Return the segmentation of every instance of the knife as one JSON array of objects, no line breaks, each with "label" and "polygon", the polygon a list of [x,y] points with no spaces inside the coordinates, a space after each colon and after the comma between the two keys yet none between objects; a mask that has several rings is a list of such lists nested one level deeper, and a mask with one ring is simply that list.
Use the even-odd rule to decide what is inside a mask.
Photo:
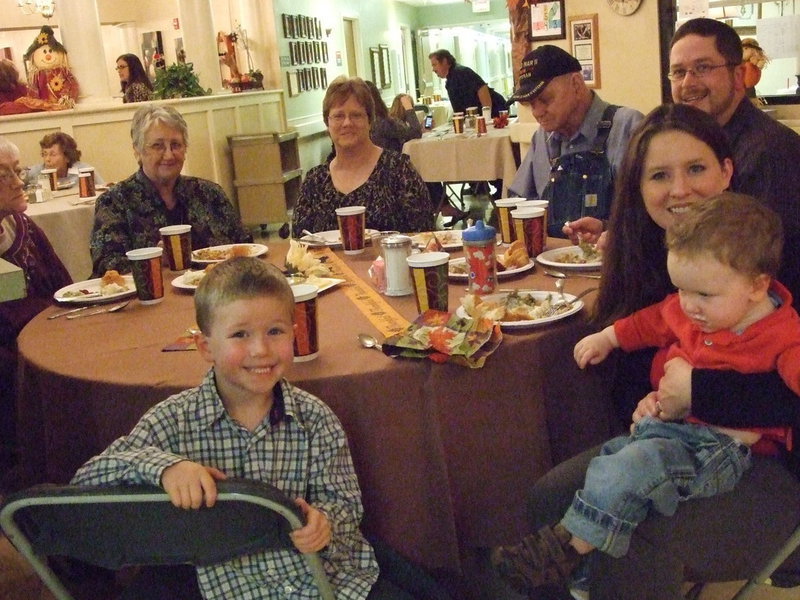
[{"label": "knife", "polygon": [[47,317],[48,320],[54,319],[59,317],[84,310],[90,306],[83,306],[80,307],[53,314]]},{"label": "knife", "polygon": [[104,308],[90,312],[75,314],[67,316],[67,319],[71,320],[73,319],[95,315],[104,313],[108,313],[115,312],[122,309],[128,305],[130,301],[127,301],[120,304],[117,304],[113,306]]}]

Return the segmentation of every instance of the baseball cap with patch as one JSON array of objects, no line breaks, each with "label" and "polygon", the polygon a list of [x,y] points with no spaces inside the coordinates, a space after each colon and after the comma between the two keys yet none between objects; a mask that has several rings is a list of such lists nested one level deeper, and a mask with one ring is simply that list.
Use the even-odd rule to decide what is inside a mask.
[{"label": "baseball cap with patch", "polygon": [[519,77],[518,86],[513,95],[509,98],[509,102],[530,101],[540,94],[551,80],[558,76],[582,70],[579,61],[559,47],[551,45],[543,45],[526,54],[522,62]]}]

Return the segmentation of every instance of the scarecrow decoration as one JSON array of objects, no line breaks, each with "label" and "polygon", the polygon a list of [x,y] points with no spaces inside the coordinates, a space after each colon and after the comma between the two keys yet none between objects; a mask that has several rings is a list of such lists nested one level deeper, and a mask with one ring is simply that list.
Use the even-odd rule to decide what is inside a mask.
[{"label": "scarecrow decoration", "polygon": [[24,55],[28,72],[29,92],[28,97],[18,99],[17,102],[21,103],[34,110],[62,110],[74,107],[78,97],[78,83],[69,66],[66,48],[55,39],[53,29],[45,24]]}]

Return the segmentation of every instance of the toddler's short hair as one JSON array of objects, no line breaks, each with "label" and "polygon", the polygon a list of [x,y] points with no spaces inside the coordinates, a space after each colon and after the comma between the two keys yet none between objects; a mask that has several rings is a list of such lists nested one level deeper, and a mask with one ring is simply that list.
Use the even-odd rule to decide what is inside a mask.
[{"label": "toddler's short hair", "polygon": [[710,199],[693,203],[682,220],[668,228],[666,235],[666,243],[668,251],[685,256],[696,256],[702,253],[710,253],[716,260],[740,273],[754,277],[764,273],[774,278],[780,266],[783,243],[783,230],[780,217],[771,209],[751,196],[729,192],[724,192]]},{"label": "toddler's short hair", "polygon": [[204,276],[197,288],[194,299],[197,325],[204,334],[209,335],[216,313],[227,305],[237,300],[269,297],[281,301],[290,315],[294,315],[294,296],[288,281],[278,268],[259,259],[251,257],[235,257],[219,263]]}]

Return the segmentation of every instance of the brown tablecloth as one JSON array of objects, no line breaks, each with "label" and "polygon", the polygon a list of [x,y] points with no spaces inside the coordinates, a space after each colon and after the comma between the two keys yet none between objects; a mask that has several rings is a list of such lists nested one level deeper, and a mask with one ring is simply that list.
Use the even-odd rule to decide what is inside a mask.
[{"label": "brown tablecloth", "polygon": [[[579,314],[545,327],[504,333],[503,342],[483,368],[474,370],[451,364],[436,364],[426,360],[393,359],[359,346],[356,334],[378,332],[338,287],[323,293],[318,304],[321,353],[316,360],[295,365],[289,377],[296,384],[322,398],[337,413],[347,433],[363,494],[366,530],[375,532],[404,554],[428,567],[458,569],[460,549],[511,542],[525,532],[524,499],[531,484],[554,464],[609,437],[611,419],[606,397],[609,366],[582,372],[573,364],[571,347],[590,329]],[[124,311],[74,320],[45,318],[57,309],[49,309],[30,322],[19,336],[20,365],[19,436],[27,481],[66,482],[83,462],[129,430],[150,406],[181,390],[198,385],[208,366],[195,351],[161,352],[194,323],[192,294],[168,285],[175,275],[165,270],[166,298],[160,305],[144,306],[134,300]],[[501,282],[501,286],[554,290],[553,280],[536,271]],[[386,299],[410,321],[416,314],[413,296]],[[373,257],[369,248],[366,254],[343,259],[363,278]],[[269,261],[282,264],[288,244],[281,241],[270,243]],[[464,283],[450,282],[450,307],[455,308],[464,292]],[[571,278],[566,290],[576,292],[598,281]]]}]

